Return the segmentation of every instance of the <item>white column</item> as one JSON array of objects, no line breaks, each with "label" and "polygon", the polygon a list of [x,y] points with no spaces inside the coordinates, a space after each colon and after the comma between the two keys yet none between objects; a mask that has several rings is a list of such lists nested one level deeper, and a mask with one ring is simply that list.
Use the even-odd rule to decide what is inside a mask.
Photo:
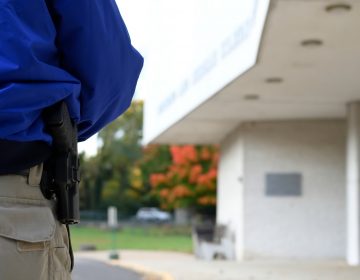
[{"label": "white column", "polygon": [[231,234],[234,238],[233,251],[235,259],[240,261],[244,259],[244,142],[243,131],[238,128],[235,132],[228,136],[226,140],[221,145],[221,156],[219,166],[218,184],[217,193],[217,224],[226,225],[229,229]]},{"label": "white column", "polygon": [[355,102],[348,105],[348,112],[347,159],[347,258],[348,264],[353,266],[360,265],[360,102]]}]

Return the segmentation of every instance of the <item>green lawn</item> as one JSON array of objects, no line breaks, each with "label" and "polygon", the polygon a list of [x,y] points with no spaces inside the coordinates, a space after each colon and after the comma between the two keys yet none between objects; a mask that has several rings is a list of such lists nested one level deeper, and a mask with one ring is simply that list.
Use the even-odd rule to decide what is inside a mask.
[{"label": "green lawn", "polygon": [[[116,240],[115,244],[117,249],[130,249],[153,250],[162,250],[186,252],[192,252],[192,243],[189,229],[166,227],[127,227],[116,232]],[[112,248],[114,241],[113,232],[106,230],[90,227],[85,227],[73,226],[71,229],[71,234],[74,251],[79,250],[79,246],[83,244],[94,244],[98,250],[108,250]]]}]

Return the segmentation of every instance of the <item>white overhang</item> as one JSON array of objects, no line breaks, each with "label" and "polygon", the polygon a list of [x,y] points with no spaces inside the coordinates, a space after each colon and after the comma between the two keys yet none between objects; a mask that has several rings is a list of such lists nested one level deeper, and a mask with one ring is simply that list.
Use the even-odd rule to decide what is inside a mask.
[{"label": "white overhang", "polygon": [[218,143],[242,122],[278,120],[344,118],[348,101],[360,100],[360,1],[354,0],[341,1],[340,6],[330,6],[339,2],[331,0],[278,0],[271,3],[263,34],[256,65],[226,86],[182,118],[155,137],[150,141],[156,143]]}]

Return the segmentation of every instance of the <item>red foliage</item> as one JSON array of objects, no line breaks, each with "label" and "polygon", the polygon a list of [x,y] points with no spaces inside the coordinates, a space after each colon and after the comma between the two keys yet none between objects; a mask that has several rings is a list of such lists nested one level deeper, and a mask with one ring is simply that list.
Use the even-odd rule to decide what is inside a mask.
[{"label": "red foliage", "polygon": [[207,174],[208,178],[212,180],[217,178],[217,169],[213,168],[211,168],[208,172]]},{"label": "red foliage", "polygon": [[160,173],[155,173],[157,174],[151,174],[150,177],[150,183],[153,188],[155,188],[162,184],[166,182],[166,177],[165,175]]},{"label": "red foliage", "polygon": [[181,198],[186,197],[191,195],[191,191],[184,185],[178,185],[173,188],[173,196],[176,198]]},{"label": "red foliage", "polygon": [[189,182],[192,184],[196,183],[198,179],[200,174],[202,173],[203,169],[201,165],[199,164],[195,164],[197,165],[192,166],[190,171]]},{"label": "red foliage", "polygon": [[214,197],[208,196],[205,196],[198,198],[198,203],[201,205],[216,205],[216,198]]},{"label": "red foliage", "polygon": [[218,148],[215,146],[206,146],[198,147],[191,145],[183,146],[171,146],[170,151],[172,158],[172,164],[165,173],[152,174],[150,177],[150,183],[154,190],[158,195],[162,207],[166,209],[171,209],[175,207],[183,207],[200,205],[205,206],[211,206],[216,205],[216,190],[217,168],[219,157]]},{"label": "red foliage", "polygon": [[200,156],[202,160],[210,160],[211,158],[211,153],[207,147],[203,147],[201,150],[201,154]]},{"label": "red foliage", "polygon": [[187,145],[185,146],[171,146],[170,149],[173,161],[174,164],[183,165],[185,165],[191,162],[195,162],[197,159],[197,153],[195,147],[191,145]]},{"label": "red foliage", "polygon": [[163,189],[159,192],[159,193],[162,198],[166,198],[169,194],[170,193],[169,189],[165,189],[167,188]]}]

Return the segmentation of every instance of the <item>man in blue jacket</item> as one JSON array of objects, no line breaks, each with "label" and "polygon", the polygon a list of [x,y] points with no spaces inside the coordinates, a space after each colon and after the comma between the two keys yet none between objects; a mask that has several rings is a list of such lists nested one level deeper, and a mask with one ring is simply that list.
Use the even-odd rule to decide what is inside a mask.
[{"label": "man in blue jacket", "polygon": [[53,139],[45,130],[42,114],[45,109],[61,101],[65,101],[70,114],[78,129],[78,140],[82,141],[88,138],[125,111],[130,104],[142,66],[143,60],[139,53],[132,47],[128,32],[114,0],[0,0],[0,280],[26,279],[31,280],[54,279],[70,279],[71,260],[69,252],[69,242],[66,228],[57,221],[53,212],[54,202],[44,198],[39,187],[43,164],[50,157]]}]

